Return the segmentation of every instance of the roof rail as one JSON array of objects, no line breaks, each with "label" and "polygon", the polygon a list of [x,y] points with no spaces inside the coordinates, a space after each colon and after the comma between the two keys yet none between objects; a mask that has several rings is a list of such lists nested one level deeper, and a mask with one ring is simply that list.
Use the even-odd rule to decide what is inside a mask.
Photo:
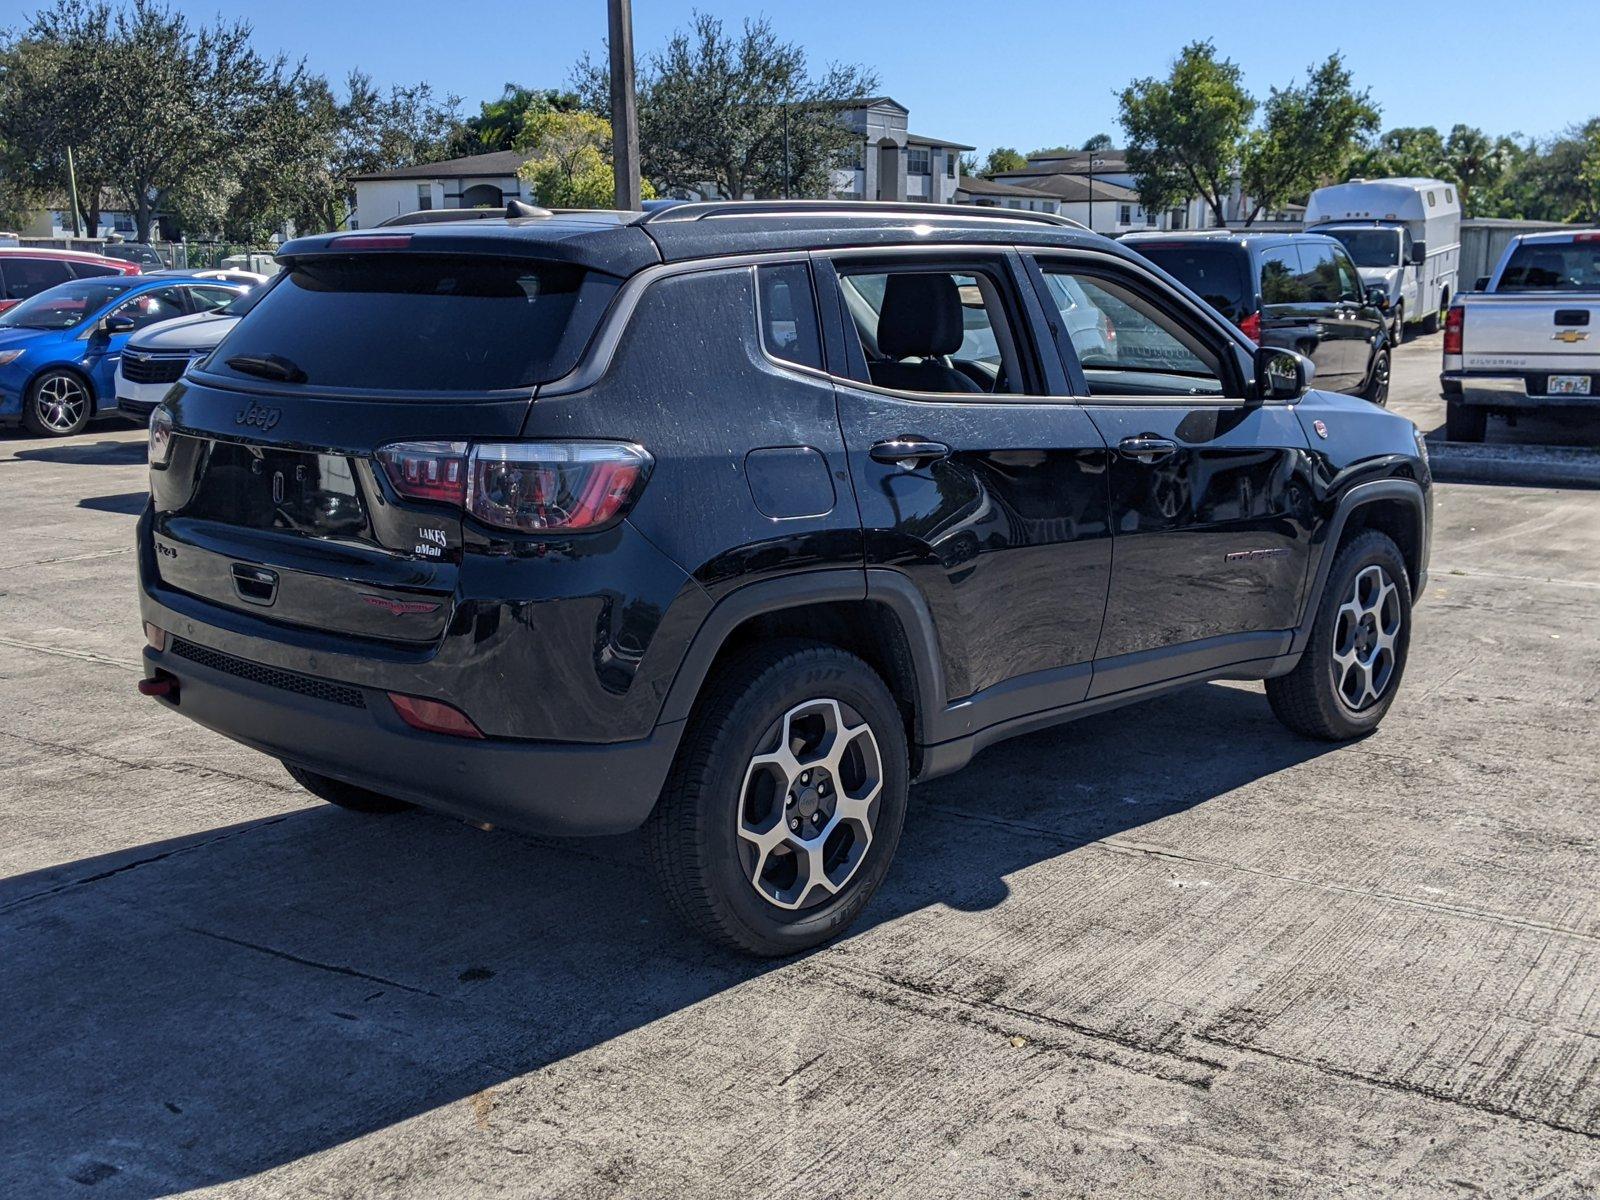
[{"label": "roof rail", "polygon": [[828,200],[716,200],[683,203],[646,213],[634,221],[635,225],[705,220],[710,218],[788,214],[797,215],[824,214],[847,216],[867,216],[945,217],[1021,221],[1089,231],[1081,222],[1055,214],[1029,210],[971,205],[948,205],[883,201]]}]

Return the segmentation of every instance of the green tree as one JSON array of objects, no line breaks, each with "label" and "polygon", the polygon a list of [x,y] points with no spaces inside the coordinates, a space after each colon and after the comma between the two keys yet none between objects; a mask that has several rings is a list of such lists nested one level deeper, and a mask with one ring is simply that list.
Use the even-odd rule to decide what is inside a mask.
[{"label": "green tree", "polygon": [[1138,78],[1120,93],[1120,120],[1127,138],[1127,161],[1147,210],[1164,210],[1196,194],[1206,201],[1218,226],[1225,222],[1224,203],[1242,155],[1256,103],[1243,87],[1240,69],[1230,60],[1218,58],[1212,42],[1199,40],[1184,47],[1166,79]]},{"label": "green tree", "polygon": [[[538,204],[558,208],[609,208],[613,206],[615,181],[612,157],[612,128],[604,119],[587,112],[530,112],[520,132],[516,148],[530,155],[519,174],[533,186],[535,198]],[[648,180],[641,180],[642,198],[653,198],[655,193]]]},{"label": "green tree", "polygon": [[1443,177],[1447,174],[1454,181],[1443,138],[1434,126],[1396,128],[1384,132],[1378,140],[1355,158],[1350,167],[1351,173],[1368,178],[1377,178],[1401,176]]},{"label": "green tree", "polygon": [[1339,54],[1335,53],[1320,65],[1310,69],[1306,85],[1272,89],[1264,108],[1263,125],[1247,137],[1240,163],[1241,188],[1254,205],[1246,217],[1247,226],[1260,215],[1339,176],[1359,145],[1359,138],[1378,132],[1379,113],[1366,90],[1357,92]]},{"label": "green tree", "polygon": [[1575,177],[1576,204],[1567,219],[1587,223],[1600,223],[1600,118],[1596,118],[1573,130],[1569,136],[1582,149]]},{"label": "green tree", "polygon": [[[802,46],[781,39],[766,18],[746,20],[738,33],[730,33],[719,18],[696,12],[688,29],[675,31],[664,48],[645,57],[636,81],[642,171],[663,193],[682,192],[709,183],[723,196],[821,196],[832,190],[832,175],[860,144],[858,136],[841,122],[840,114],[877,90],[877,76],[860,66],[833,64],[813,74]],[[585,107],[609,120],[609,87],[606,66],[585,55],[574,71],[574,85]]]},{"label": "green tree", "polygon": [[1015,149],[1008,147],[997,147],[990,151],[979,174],[992,175],[1005,171],[1018,170],[1027,166],[1027,159]]},{"label": "green tree", "polygon": [[1080,148],[1082,152],[1091,152],[1110,149],[1114,146],[1113,140],[1108,133],[1101,132],[1093,135],[1087,139]]},{"label": "green tree", "polygon": [[465,119],[453,137],[449,152],[452,157],[489,153],[514,149],[529,117],[537,113],[570,113],[580,110],[580,100],[575,92],[556,89],[538,89],[507,82],[500,97],[481,103],[479,115]]},{"label": "green tree", "polygon": [[1492,138],[1477,128],[1458,123],[1451,130],[1445,142],[1446,161],[1453,180],[1457,185],[1463,213],[1468,216],[1488,216],[1496,190],[1519,156],[1519,148],[1511,138]]}]

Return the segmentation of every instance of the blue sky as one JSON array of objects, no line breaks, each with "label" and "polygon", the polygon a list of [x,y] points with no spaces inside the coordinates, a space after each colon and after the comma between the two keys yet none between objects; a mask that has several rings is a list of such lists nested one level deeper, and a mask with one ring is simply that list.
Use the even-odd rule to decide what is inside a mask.
[{"label": "blue sky", "polygon": [[[1305,72],[1308,65],[1339,49],[1382,108],[1385,126],[1466,122],[1490,131],[1543,136],[1600,113],[1600,2],[1546,6],[1479,0],[1426,4],[1100,2],[1092,4],[1042,0],[799,0],[768,7],[707,1],[697,6],[733,22],[766,12],[783,36],[803,43],[815,62],[850,60],[876,69],[884,91],[910,108],[915,131],[988,147],[1077,144],[1101,129],[1116,136],[1114,91],[1134,77],[1162,73],[1185,41],[1209,36],[1244,69],[1247,86],[1259,97]],[[509,79],[540,86],[563,84],[580,52],[600,50],[605,34],[604,0],[514,0],[510,3],[463,4],[440,0],[238,2],[234,0],[176,0],[196,20],[220,13],[250,18],[262,47],[306,55],[313,67],[336,77],[358,64],[384,83],[427,79],[440,91],[461,94],[470,113]],[[641,56],[689,18],[693,4],[635,0],[635,36]],[[0,0],[0,25],[15,25],[37,5]]]}]

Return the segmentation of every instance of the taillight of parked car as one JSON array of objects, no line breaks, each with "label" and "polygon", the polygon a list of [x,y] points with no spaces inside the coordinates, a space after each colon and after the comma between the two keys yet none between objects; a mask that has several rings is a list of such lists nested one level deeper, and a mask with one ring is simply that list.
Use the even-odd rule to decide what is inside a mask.
[{"label": "taillight of parked car", "polygon": [[1456,305],[1447,310],[1443,342],[1443,354],[1448,355],[1459,355],[1463,354],[1465,310],[1463,306]]},{"label": "taillight of parked car", "polygon": [[652,461],[647,452],[632,443],[605,441],[550,441],[474,444],[451,442],[400,443],[380,448],[376,456],[392,486],[407,498],[452,504],[492,527],[531,534],[589,532],[607,527],[623,516],[643,485]]},{"label": "taillight of parked car", "polygon": [[1262,324],[1260,311],[1251,313],[1238,323],[1237,328],[1253,341],[1260,342]]},{"label": "taillight of parked car", "polygon": [[151,414],[148,432],[148,461],[150,466],[160,468],[165,467],[170,459],[174,423],[170,411],[162,407],[157,407]]}]

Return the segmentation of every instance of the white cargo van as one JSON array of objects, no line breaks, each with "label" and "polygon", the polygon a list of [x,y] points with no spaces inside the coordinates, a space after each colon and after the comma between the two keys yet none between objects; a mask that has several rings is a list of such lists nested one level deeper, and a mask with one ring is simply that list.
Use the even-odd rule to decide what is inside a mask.
[{"label": "white cargo van", "polygon": [[1335,237],[1346,246],[1366,286],[1383,288],[1388,296],[1392,341],[1402,342],[1406,324],[1420,324],[1425,332],[1434,333],[1458,288],[1461,209],[1455,185],[1431,178],[1391,178],[1372,180],[1357,179],[1312,191],[1307,205],[1305,228]]}]

